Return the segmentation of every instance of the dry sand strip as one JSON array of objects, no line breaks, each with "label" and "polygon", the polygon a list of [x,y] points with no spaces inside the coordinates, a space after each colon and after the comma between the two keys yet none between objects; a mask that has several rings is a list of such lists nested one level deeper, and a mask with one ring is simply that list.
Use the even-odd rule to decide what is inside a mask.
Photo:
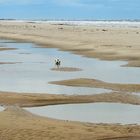
[{"label": "dry sand strip", "polygon": [[0,104],[3,105],[17,105],[21,107],[29,107],[40,106],[51,105],[64,104],[81,103],[87,103],[104,102],[110,102],[123,103],[127,103],[136,105],[140,105],[140,98],[139,96],[126,93],[122,93],[116,92],[100,94],[92,95],[75,95],[69,96],[65,95],[45,94],[34,94],[28,93],[30,94],[16,93],[12,93],[0,92]]},{"label": "dry sand strip", "polygon": [[130,92],[140,92],[140,84],[126,84],[112,83],[108,83],[100,80],[92,79],[81,78],[77,79],[73,79],[60,81],[49,82],[52,84],[62,85],[69,86],[85,87],[90,87],[101,88],[113,90],[117,91]]},{"label": "dry sand strip", "polygon": [[18,107],[14,107],[10,106],[4,111],[0,112],[0,140],[109,140],[138,140],[140,137],[140,126],[136,125],[129,125],[109,124],[98,124],[86,123],[67,121],[61,121],[44,117],[37,116],[30,113]]},{"label": "dry sand strip", "polygon": [[14,21],[16,22],[1,21],[0,32],[0,37],[9,39],[13,39],[23,41],[31,42],[42,45],[42,47],[54,48],[58,48],[62,50],[68,51],[89,57],[104,59],[109,60],[123,60],[128,61],[128,65],[126,66],[131,66],[140,67],[140,28],[130,27],[107,27],[85,26],[77,26],[73,25],[69,26],[65,25],[52,25],[48,23],[40,23],[18,22]]},{"label": "dry sand strip", "polygon": [[0,62],[0,65],[13,64],[21,63],[23,62]]},{"label": "dry sand strip", "polygon": [[140,137],[138,136],[126,136],[124,137],[118,137],[114,138],[116,137],[112,138],[107,138],[97,139],[100,140],[140,140]]}]

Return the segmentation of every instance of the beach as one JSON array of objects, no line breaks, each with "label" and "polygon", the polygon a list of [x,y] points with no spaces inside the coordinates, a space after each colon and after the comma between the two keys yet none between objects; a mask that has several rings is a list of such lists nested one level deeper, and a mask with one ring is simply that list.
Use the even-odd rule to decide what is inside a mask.
[{"label": "beach", "polygon": [[[80,78],[57,81],[49,81],[50,84],[67,86],[99,88],[112,90],[108,93],[106,93],[91,95],[70,95],[43,93],[31,93],[21,92],[21,93],[10,91],[0,91],[0,104],[5,107],[4,111],[0,112],[0,139],[5,140],[13,139],[14,140],[30,139],[37,140],[70,140],[109,140],[136,140],[140,139],[140,126],[136,124],[125,125],[117,124],[101,124],[87,123],[65,120],[64,121],[35,115],[23,109],[25,107],[32,107],[54,105],[64,104],[93,103],[99,102],[118,103],[137,105],[140,105],[140,99],[139,95],[140,91],[140,83],[121,83],[109,82],[97,79],[92,79],[80,77]],[[95,58],[100,60],[115,61],[125,61],[126,64],[120,66],[127,68],[131,67],[138,68],[140,67],[140,26],[136,24],[132,25],[128,24],[82,24],[62,22],[51,22],[19,21],[10,21],[0,20],[0,38],[3,39],[13,40],[20,43],[29,42],[37,45],[35,47],[46,48],[56,48],[64,52],[68,52],[88,58]],[[83,69],[74,67],[63,67],[59,69],[53,67],[50,71],[62,72],[76,72],[83,71]],[[9,48],[5,46],[0,46],[0,52],[16,50],[16,48]],[[0,65],[8,64],[12,65],[16,62],[7,61],[9,62],[0,62]],[[23,63],[18,60],[16,63]],[[24,54],[31,54],[27,52],[28,53],[19,53]],[[131,94],[136,93],[137,95]]]},{"label": "beach", "polygon": [[58,48],[64,51],[70,51],[73,53],[79,54],[87,57],[91,57],[108,60],[123,60],[128,61],[128,66],[132,66],[139,67],[140,65],[140,56],[139,47],[140,39],[139,41],[140,32],[139,25],[138,27],[128,26],[121,27],[117,26],[113,27],[109,26],[105,27],[99,26],[101,27],[95,26],[85,26],[87,25],[79,26],[71,25],[55,23],[56,24],[29,22],[10,22],[2,21],[0,25],[0,29],[1,31],[0,36],[4,38],[20,40],[21,41],[34,42],[34,43],[42,45],[42,47],[57,48]]}]

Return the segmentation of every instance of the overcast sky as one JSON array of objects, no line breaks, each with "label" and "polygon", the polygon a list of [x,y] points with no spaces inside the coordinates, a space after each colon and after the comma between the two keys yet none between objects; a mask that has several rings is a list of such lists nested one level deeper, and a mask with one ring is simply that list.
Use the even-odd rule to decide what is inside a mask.
[{"label": "overcast sky", "polygon": [[94,19],[92,20],[99,19],[140,19],[140,0],[0,0],[0,18],[5,18],[26,19]]}]

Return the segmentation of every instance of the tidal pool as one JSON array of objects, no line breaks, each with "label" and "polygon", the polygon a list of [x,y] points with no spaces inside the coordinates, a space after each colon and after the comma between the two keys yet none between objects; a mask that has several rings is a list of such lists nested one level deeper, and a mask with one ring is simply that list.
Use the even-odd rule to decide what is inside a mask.
[{"label": "tidal pool", "polygon": [[[9,48],[18,48],[15,50],[0,51],[0,62],[19,62],[14,64],[10,64],[0,65],[0,91],[24,92],[37,93],[65,94],[69,95],[74,94],[97,94],[105,92],[111,92],[108,90],[97,88],[76,87],[72,87],[53,85],[47,83],[53,81],[65,80],[69,79],[82,78],[92,78],[102,80],[107,82],[128,83],[140,83],[140,68],[124,67],[119,67],[127,62],[119,61],[103,61],[96,59],[83,57],[79,55],[72,54],[68,52],[58,51],[58,49],[44,48],[40,48],[36,45],[31,43],[22,43],[9,40],[0,40],[0,46],[5,46]],[[82,71],[68,72],[51,71],[51,68],[55,68],[54,62],[55,58],[60,58],[63,67],[74,67],[82,69]]]},{"label": "tidal pool", "polygon": [[56,119],[65,120],[77,121],[95,123],[111,123],[130,124],[140,124],[140,106],[134,105],[125,104],[117,103],[91,103],[87,104],[76,104],[60,105],[46,106],[42,107],[24,108],[27,110],[37,115],[49,117]]},{"label": "tidal pool", "polygon": [[0,106],[0,112],[4,110],[4,107]]}]

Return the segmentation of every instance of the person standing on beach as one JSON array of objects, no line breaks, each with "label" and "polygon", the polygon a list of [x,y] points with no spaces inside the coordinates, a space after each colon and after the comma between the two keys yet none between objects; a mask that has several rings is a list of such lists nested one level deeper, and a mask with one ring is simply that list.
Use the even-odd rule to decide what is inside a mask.
[{"label": "person standing on beach", "polygon": [[55,64],[57,67],[58,69],[60,66],[61,62],[58,58],[56,59],[55,60]]}]

